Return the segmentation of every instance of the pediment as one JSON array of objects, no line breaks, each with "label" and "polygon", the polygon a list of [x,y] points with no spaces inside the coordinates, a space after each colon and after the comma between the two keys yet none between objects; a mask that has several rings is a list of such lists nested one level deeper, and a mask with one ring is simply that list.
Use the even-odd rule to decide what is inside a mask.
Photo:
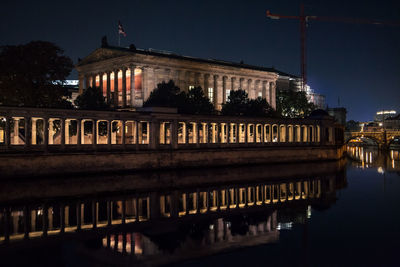
[{"label": "pediment", "polygon": [[108,59],[115,58],[132,54],[132,52],[113,49],[107,48],[98,48],[86,57],[81,60],[77,65],[80,66],[96,62],[99,62]]}]

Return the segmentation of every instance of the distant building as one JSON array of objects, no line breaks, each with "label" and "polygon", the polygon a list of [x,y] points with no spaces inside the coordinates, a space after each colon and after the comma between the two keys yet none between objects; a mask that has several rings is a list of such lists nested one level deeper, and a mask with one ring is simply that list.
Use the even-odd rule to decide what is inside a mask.
[{"label": "distant building", "polygon": [[392,130],[400,130],[400,113],[399,115],[391,117],[385,119],[383,123],[385,128],[385,129]]},{"label": "distant building", "polygon": [[[289,74],[283,72],[277,71],[278,77],[278,79],[276,83],[276,90],[279,91],[289,91],[287,90],[301,91],[302,89],[302,78]],[[306,85],[304,90],[306,94],[308,101],[312,103],[319,109],[324,109],[326,108],[325,101],[325,96],[314,92],[314,90],[308,85]]]},{"label": "distant building", "polygon": [[378,122],[382,122],[387,119],[391,117],[396,116],[396,111],[394,110],[383,110],[376,112],[374,119],[374,121]]},{"label": "distant building", "polygon": [[346,116],[347,110],[343,107],[340,107],[336,108],[328,108],[327,110],[329,115],[334,117],[337,122],[343,125],[347,124],[346,123]]}]

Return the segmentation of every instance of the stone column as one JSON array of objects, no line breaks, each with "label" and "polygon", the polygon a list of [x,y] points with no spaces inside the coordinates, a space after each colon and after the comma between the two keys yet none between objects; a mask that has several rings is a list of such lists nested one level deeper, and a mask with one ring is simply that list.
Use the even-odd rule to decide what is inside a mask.
[{"label": "stone column", "polygon": [[158,147],[159,139],[159,135],[160,123],[158,120],[154,119],[152,119],[150,123],[150,127],[148,135],[149,133],[150,135],[150,148],[153,149],[157,149]]},{"label": "stone column", "polygon": [[131,83],[130,90],[130,95],[131,97],[130,102],[130,106],[133,107],[135,106],[135,96],[136,98],[135,91],[135,67],[136,66],[132,65],[130,67],[130,75],[131,73],[130,82]]},{"label": "stone column", "polygon": [[86,89],[90,87],[90,75],[85,75],[85,88],[83,89]]},{"label": "stone column", "polygon": [[84,81],[85,83],[84,75],[80,74],[79,75],[79,94],[82,94],[85,86]]},{"label": "stone column", "polygon": [[96,85],[96,79],[97,75],[95,74],[93,74],[92,77],[92,87],[94,88],[98,87]]},{"label": "stone column", "polygon": [[213,86],[214,88],[213,97],[213,101],[214,107],[218,110],[222,109],[221,108],[220,103],[222,103],[222,102],[219,96],[221,95],[219,91],[218,80],[219,76],[218,75],[214,75],[213,77],[214,79],[213,83],[214,82]]},{"label": "stone column", "polygon": [[106,73],[107,76],[106,81],[106,91],[107,89],[106,95],[106,99],[108,104],[111,104],[111,73],[112,72],[108,71]]},{"label": "stone column", "polygon": [[141,78],[142,82],[141,94],[141,100],[139,104],[140,107],[144,105],[143,104],[148,98],[150,94],[150,90],[154,89],[152,88],[148,88],[147,83],[148,73],[148,69],[144,67],[142,67]]},{"label": "stone column", "polygon": [[44,121],[44,130],[43,128],[44,136],[44,142],[45,150],[47,150],[47,147],[49,143],[49,118],[46,118],[45,116]]},{"label": "stone column", "polygon": [[99,74],[99,87],[102,95],[104,96],[103,91],[103,74],[101,71]]},{"label": "stone column", "polygon": [[237,90],[236,89],[236,77],[231,77],[231,91]]},{"label": "stone column", "polygon": [[239,89],[241,89],[245,91],[247,90],[244,88],[244,78],[239,78]]},{"label": "stone column", "polygon": [[127,104],[127,101],[126,96],[127,98],[126,91],[126,68],[123,68],[122,71],[122,108],[125,108]]},{"label": "stone column", "polygon": [[178,147],[178,122],[176,119],[172,121],[171,126],[171,145],[173,149],[177,149]]},{"label": "stone column", "polygon": [[223,76],[222,81],[222,103],[225,104],[226,102],[226,97],[227,99],[226,95],[227,83],[227,78],[228,80],[227,76]]},{"label": "stone column", "polygon": [[92,126],[92,144],[94,149],[96,149],[97,139],[97,120],[95,119],[91,120],[93,121]]},{"label": "stone column", "polygon": [[65,118],[61,118],[61,130],[60,128],[61,132],[61,146],[64,150],[65,146],[65,145],[66,141],[65,143],[66,138],[64,137],[66,137],[65,124]]},{"label": "stone column", "polygon": [[70,138],[69,129],[70,129],[69,125],[71,121],[70,119],[66,119],[65,122],[65,144],[70,144]]},{"label": "stone column", "polygon": [[272,108],[276,109],[276,87],[275,82],[270,82],[269,93],[270,91],[270,104]]},{"label": "stone column", "polygon": [[31,143],[32,145],[36,145],[37,143],[37,127],[36,122],[37,124],[37,119],[35,118],[31,118]]},{"label": "stone column", "polygon": [[[200,86],[201,86],[200,81],[200,75],[202,74],[198,73],[194,73],[194,85],[195,87]],[[203,89],[204,91],[204,88]]]},{"label": "stone column", "polygon": [[108,120],[107,121],[107,144],[110,150],[112,142],[112,138],[111,140],[112,137],[111,133],[112,129],[112,121]]},{"label": "stone column", "polygon": [[114,70],[114,103],[113,103],[115,107],[118,107],[119,105],[119,100],[118,83],[118,74],[119,70]]},{"label": "stone column", "polygon": [[31,143],[31,131],[32,133],[31,126],[31,117],[25,117],[25,126],[24,124],[25,132],[25,147],[28,148],[30,147]]},{"label": "stone column", "polygon": [[17,118],[14,118],[14,130],[13,128],[14,138],[13,143],[14,145],[18,145],[19,143],[19,120],[21,119]]},{"label": "stone column", "polygon": [[49,119],[48,122],[49,120],[48,131],[48,139],[49,145],[52,144],[50,145],[54,144],[54,133],[53,129],[54,119]]},{"label": "stone column", "polygon": [[82,123],[81,119],[77,119],[77,144],[78,148],[80,146],[82,142],[81,139],[81,134],[82,128],[81,130]]},{"label": "stone column", "polygon": [[254,85],[252,79],[248,79],[247,81],[247,85],[249,97],[251,99],[256,99],[257,97],[255,91]]},{"label": "stone column", "polygon": [[121,121],[122,127],[122,137],[121,135],[122,140],[122,144],[124,149],[125,149],[125,143],[126,145],[125,138],[125,120],[123,120]]},{"label": "stone column", "polygon": [[[210,86],[210,81],[209,83],[210,78],[210,74],[204,74],[203,78],[204,80],[204,82],[203,91],[206,97],[209,97],[208,93],[208,89]],[[214,101],[213,98],[212,101]],[[211,102],[211,99],[210,100]]]}]

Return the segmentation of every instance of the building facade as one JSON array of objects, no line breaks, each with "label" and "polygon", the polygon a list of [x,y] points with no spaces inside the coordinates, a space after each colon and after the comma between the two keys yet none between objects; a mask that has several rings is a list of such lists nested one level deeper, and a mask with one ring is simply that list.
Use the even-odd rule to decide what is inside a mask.
[{"label": "building facade", "polygon": [[[277,70],[278,78],[276,84],[276,90],[285,91],[291,90],[296,91],[301,91],[302,89],[302,79],[299,77],[278,71]],[[312,103],[319,109],[324,109],[326,108],[325,97],[324,95],[316,93],[309,85],[306,85],[304,89],[305,92],[307,97],[308,101]]]},{"label": "building facade", "polygon": [[125,48],[105,46],[96,50],[78,63],[76,67],[79,75],[80,92],[91,86],[100,87],[108,103],[121,108],[140,108],[160,82],[172,80],[183,91],[187,91],[194,87],[200,86],[218,111],[222,106],[227,100],[231,90],[241,89],[246,91],[251,99],[259,97],[265,98],[272,107],[276,109],[276,83],[278,75],[274,69],[216,60],[204,59],[182,56],[163,51],[135,49],[135,47]]}]

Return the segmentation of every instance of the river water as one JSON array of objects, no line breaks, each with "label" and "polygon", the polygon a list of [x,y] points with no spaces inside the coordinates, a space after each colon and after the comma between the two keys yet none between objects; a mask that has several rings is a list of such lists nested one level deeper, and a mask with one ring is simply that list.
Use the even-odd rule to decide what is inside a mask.
[{"label": "river water", "polygon": [[48,177],[34,181],[26,180],[3,182],[0,191],[0,266],[28,265],[33,266],[148,266],[159,265],[184,266],[400,266],[400,164],[399,151],[382,152],[372,148],[348,147],[348,159],[338,162],[287,164],[161,172],[109,175],[86,177]]}]

